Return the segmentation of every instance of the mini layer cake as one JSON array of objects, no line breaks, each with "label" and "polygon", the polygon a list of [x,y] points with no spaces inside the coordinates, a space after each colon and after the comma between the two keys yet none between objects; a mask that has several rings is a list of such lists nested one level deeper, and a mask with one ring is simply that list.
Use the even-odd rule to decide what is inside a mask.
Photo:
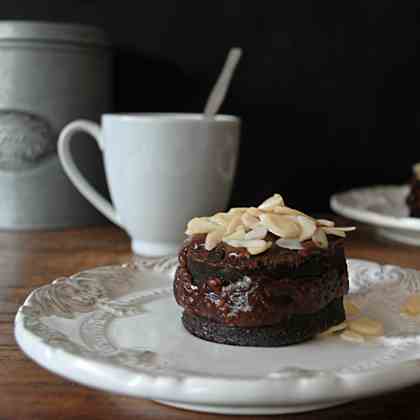
[{"label": "mini layer cake", "polygon": [[348,292],[348,277],[343,245],[346,232],[355,228],[336,228],[333,222],[326,220],[316,220],[298,211],[285,206],[282,197],[276,194],[258,207],[232,209],[227,213],[219,213],[211,217],[197,218],[190,221],[186,232],[189,236],[179,256],[179,266],[175,275],[174,292],[177,303],[184,308],[182,320],[185,328],[194,335],[205,340],[227,344],[247,346],[283,346],[305,341],[345,320],[343,297]]},{"label": "mini layer cake", "polygon": [[410,192],[407,198],[407,204],[409,208],[409,213],[411,217],[416,217],[420,218],[420,163],[413,166],[413,176],[412,178]]}]

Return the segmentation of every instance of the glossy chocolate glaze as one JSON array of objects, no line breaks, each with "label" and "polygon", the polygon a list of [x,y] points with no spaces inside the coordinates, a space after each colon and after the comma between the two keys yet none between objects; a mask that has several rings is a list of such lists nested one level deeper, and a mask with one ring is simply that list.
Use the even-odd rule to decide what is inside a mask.
[{"label": "glossy chocolate glaze", "polygon": [[176,301],[189,313],[229,325],[243,327],[251,327],[276,324],[283,321],[292,314],[308,314],[317,312],[333,300],[346,294],[348,290],[348,277],[342,239],[330,237],[329,249],[321,250],[310,241],[303,243],[304,249],[299,251],[283,249],[275,245],[262,254],[251,256],[244,248],[233,248],[221,242],[213,251],[205,251],[204,246],[205,235],[196,235],[187,241],[179,256],[180,264],[175,277],[174,290]]},{"label": "glossy chocolate glaze", "polygon": [[412,179],[410,192],[407,198],[407,204],[409,208],[411,218],[412,217],[419,217],[420,219],[420,180],[419,180],[414,176]]}]

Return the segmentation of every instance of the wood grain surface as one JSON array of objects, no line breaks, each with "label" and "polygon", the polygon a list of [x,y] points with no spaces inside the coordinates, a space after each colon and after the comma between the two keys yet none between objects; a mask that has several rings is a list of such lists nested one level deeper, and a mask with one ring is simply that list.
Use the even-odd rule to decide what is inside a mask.
[{"label": "wood grain surface", "polygon": [[[119,419],[170,419],[174,420],[189,419],[216,419],[224,416],[190,412],[167,407],[145,400],[112,395],[80,386],[48,372],[29,360],[18,348],[14,340],[13,325],[15,313],[30,291],[57,278],[100,265],[121,263],[131,260],[128,237],[117,228],[106,226],[56,232],[28,232],[22,233],[0,232],[0,402],[0,420],[41,419],[51,420],[68,419]],[[242,418],[255,419],[272,419],[277,418],[306,420],[325,419],[420,419],[420,385],[378,397],[349,403],[338,407],[308,413],[279,416],[251,416]],[[347,244],[347,256],[420,269],[420,248],[400,245],[376,239],[367,227],[360,227],[358,231],[350,235]],[[230,415],[227,419],[241,418]]]}]

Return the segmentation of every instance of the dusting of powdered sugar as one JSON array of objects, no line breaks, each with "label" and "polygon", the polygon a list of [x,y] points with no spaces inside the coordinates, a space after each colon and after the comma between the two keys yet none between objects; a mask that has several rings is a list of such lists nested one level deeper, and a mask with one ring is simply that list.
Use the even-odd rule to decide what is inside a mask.
[{"label": "dusting of powdered sugar", "polygon": [[227,316],[232,317],[236,316],[240,312],[249,312],[253,309],[249,302],[249,295],[255,290],[255,286],[251,287],[252,281],[250,277],[244,276],[243,278],[222,288],[223,292],[228,294],[229,298],[229,303],[230,311]]}]

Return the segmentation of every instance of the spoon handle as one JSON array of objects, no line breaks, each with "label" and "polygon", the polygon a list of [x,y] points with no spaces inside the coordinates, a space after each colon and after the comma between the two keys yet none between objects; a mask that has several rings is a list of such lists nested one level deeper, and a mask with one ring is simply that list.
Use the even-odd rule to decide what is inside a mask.
[{"label": "spoon handle", "polygon": [[239,48],[232,48],[229,52],[223,68],[209,96],[205,107],[204,114],[205,118],[212,118],[218,111],[223,102],[231,80],[236,67],[242,54],[242,50]]}]

